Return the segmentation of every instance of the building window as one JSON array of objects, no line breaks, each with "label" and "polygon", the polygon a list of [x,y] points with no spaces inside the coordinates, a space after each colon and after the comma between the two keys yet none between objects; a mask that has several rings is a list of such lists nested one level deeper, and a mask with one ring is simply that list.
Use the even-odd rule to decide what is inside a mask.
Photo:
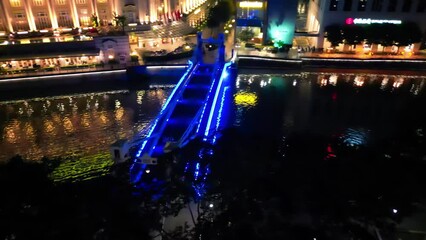
[{"label": "building window", "polygon": [[43,0],[33,0],[33,5],[36,6],[43,6]]},{"label": "building window", "polygon": [[37,14],[36,23],[35,21],[37,30],[38,29],[42,29],[51,28],[51,22],[47,13],[43,12],[38,12]]},{"label": "building window", "polygon": [[383,0],[373,0],[372,9],[372,11],[380,12],[382,10]]},{"label": "building window", "polygon": [[25,14],[23,13],[15,13],[14,16],[16,19],[24,19],[25,18]]},{"label": "building window", "polygon": [[82,16],[84,17],[80,17],[80,25],[83,26],[89,26],[90,21],[90,17],[86,16]]},{"label": "building window", "polygon": [[65,5],[66,4],[66,0],[56,0],[57,5]]},{"label": "building window", "polygon": [[367,0],[359,0],[358,5],[358,11],[364,11],[366,10]]},{"label": "building window", "polygon": [[404,12],[410,12],[412,3],[412,0],[404,0],[402,8],[403,13]]},{"label": "building window", "polygon": [[338,5],[339,0],[331,0],[330,3],[329,10],[332,11],[337,11]]},{"label": "building window", "polygon": [[108,1],[106,0],[97,0],[98,3],[106,3]]},{"label": "building window", "polygon": [[59,27],[72,27],[73,25],[72,19],[70,17],[69,13],[65,11],[60,11],[59,14],[58,23]]},{"label": "building window", "polygon": [[21,1],[19,0],[10,0],[10,3],[11,7],[21,7]]},{"label": "building window", "polygon": [[14,13],[13,16],[14,19],[12,21],[13,29],[18,31],[22,31],[30,29],[27,21],[26,16],[23,12],[16,12],[18,13]]},{"label": "building window", "polygon": [[395,12],[396,10],[397,4],[397,0],[389,0],[388,7],[388,12]]},{"label": "building window", "polygon": [[80,13],[86,15],[88,13],[87,9],[80,9]]},{"label": "building window", "polygon": [[76,3],[79,4],[85,4],[86,2],[86,0],[76,0]]},{"label": "building window", "polygon": [[422,0],[421,0],[418,2],[417,11],[418,12],[425,12],[426,8],[426,1]]},{"label": "building window", "polygon": [[6,29],[5,25],[1,19],[0,20],[0,31],[6,31]]},{"label": "building window", "polygon": [[351,11],[353,2],[353,0],[345,0],[344,6],[343,10],[346,11]]}]

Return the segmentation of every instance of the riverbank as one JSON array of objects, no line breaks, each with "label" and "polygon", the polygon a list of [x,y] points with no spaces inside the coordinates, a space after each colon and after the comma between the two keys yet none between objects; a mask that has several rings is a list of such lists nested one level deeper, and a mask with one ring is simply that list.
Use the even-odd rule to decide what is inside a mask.
[{"label": "riverbank", "polygon": [[310,57],[303,57],[299,59],[282,59],[267,57],[261,57],[245,55],[240,55],[238,58],[238,66],[245,68],[280,69],[280,68],[287,69],[302,69],[321,68],[354,69],[386,69],[417,70],[426,70],[426,59],[379,59],[371,58],[367,59],[353,58],[332,58]]},{"label": "riverbank", "polygon": [[[352,58],[349,56],[343,56],[335,57],[331,55],[322,54],[324,55],[307,55],[297,59],[278,58],[263,56],[238,55],[238,64],[239,68],[278,70],[297,70],[324,69],[357,69],[376,71],[376,69],[380,69],[400,71],[416,72],[426,70],[426,59],[422,58],[409,59],[405,58],[382,58],[384,57]],[[84,75],[125,72],[131,73],[131,76],[141,74],[145,76],[150,75],[149,70],[154,74],[164,76],[169,74],[164,72],[164,70],[170,70],[184,66],[187,60],[178,62],[174,61],[157,62],[151,65],[111,66],[91,68],[78,68],[70,70],[54,70],[50,71],[25,73],[23,74],[19,73],[6,75],[0,75],[0,83],[43,79],[54,78],[60,76],[84,76]],[[154,69],[159,69],[162,71],[152,71]]]}]

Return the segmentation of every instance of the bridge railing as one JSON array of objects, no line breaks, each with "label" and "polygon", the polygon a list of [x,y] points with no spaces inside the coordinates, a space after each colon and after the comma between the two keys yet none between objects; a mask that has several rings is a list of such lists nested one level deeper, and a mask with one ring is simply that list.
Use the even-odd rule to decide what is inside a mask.
[{"label": "bridge railing", "polygon": [[233,63],[229,62],[225,63],[220,73],[218,82],[214,93],[212,93],[212,98],[210,104],[208,115],[206,122],[205,128],[204,128],[202,133],[205,141],[209,140],[213,143],[215,142],[216,136],[220,126],[220,122],[222,118],[224,105],[225,105],[226,96],[227,92],[230,88],[229,83],[230,67]]},{"label": "bridge railing", "polygon": [[214,66],[215,71],[213,75],[213,80],[209,90],[208,95],[204,104],[203,108],[197,128],[196,133],[197,134],[203,133],[205,130],[206,125],[208,120],[210,109],[211,111],[210,107],[214,97],[214,93],[219,81],[220,81],[220,73],[222,72],[223,66],[221,62],[216,62],[215,67]]},{"label": "bridge railing", "polygon": [[[136,158],[140,158],[142,156],[146,153],[150,156],[152,155],[153,149],[156,145],[160,137],[161,133],[164,129],[166,125],[168,119],[172,113],[178,101],[177,101],[181,96],[190,78],[194,71],[197,67],[197,65],[190,62],[188,69],[182,77],[165,103],[162,108],[158,116],[154,121],[147,135],[147,139],[143,141],[141,146],[139,150],[136,155]],[[154,133],[155,137],[151,137]]]}]

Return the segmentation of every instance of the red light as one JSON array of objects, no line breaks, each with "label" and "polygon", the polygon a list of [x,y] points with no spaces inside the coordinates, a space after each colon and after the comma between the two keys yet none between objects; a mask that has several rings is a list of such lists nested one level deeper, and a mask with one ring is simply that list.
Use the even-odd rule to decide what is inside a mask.
[{"label": "red light", "polygon": [[347,25],[351,25],[355,23],[354,22],[353,18],[347,18],[345,21]]}]

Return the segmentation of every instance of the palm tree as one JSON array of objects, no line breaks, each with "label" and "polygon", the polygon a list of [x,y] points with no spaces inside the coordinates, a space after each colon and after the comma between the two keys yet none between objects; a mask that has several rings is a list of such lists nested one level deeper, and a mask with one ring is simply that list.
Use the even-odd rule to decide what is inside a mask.
[{"label": "palm tree", "polygon": [[116,26],[121,27],[121,30],[124,34],[124,26],[126,19],[127,18],[123,15],[119,15],[115,12],[113,12],[113,21],[114,21]]}]

